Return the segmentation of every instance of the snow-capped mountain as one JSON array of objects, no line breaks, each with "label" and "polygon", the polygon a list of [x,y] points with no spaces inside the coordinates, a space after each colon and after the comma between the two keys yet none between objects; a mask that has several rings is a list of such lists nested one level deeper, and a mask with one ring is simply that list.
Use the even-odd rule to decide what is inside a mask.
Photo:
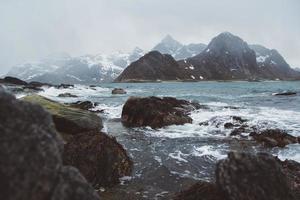
[{"label": "snow-capped mountain", "polygon": [[163,54],[169,54],[173,56],[176,60],[179,60],[191,57],[196,55],[200,53],[205,49],[207,45],[201,43],[197,44],[194,44],[184,45],[174,39],[169,35],[167,35],[163,40],[152,49],[154,51],[158,51]]},{"label": "snow-capped mountain", "polygon": [[7,75],[12,76],[28,81],[37,81],[50,83],[54,84],[65,83],[79,83],[88,84],[103,82],[109,82],[115,79],[123,70],[127,66],[132,62],[140,58],[145,53],[140,48],[136,48],[130,53],[123,53],[119,52],[108,55],[101,54],[93,55],[88,55],[76,57],[72,57],[66,54],[54,55],[48,56],[47,58],[37,62],[31,62],[23,64],[13,67]]}]

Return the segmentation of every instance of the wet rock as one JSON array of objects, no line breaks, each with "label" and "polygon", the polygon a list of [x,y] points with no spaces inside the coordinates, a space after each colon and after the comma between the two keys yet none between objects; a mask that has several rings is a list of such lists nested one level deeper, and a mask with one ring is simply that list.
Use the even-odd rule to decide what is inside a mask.
[{"label": "wet rock", "polygon": [[237,116],[232,116],[232,120],[242,124],[243,123],[247,122],[248,120],[241,118],[243,117]]},{"label": "wet rock", "polygon": [[135,97],[130,97],[127,101],[123,107],[122,114],[122,121],[124,125],[130,127],[134,127],[149,126],[153,128],[159,128],[161,127],[175,124],[176,125],[181,125],[187,123],[192,123],[192,118],[188,116],[191,111],[196,109],[194,105],[187,101],[183,100],[179,100],[175,98],[169,97],[160,98],[156,97],[147,97],[143,98]]},{"label": "wet rock", "polygon": [[126,94],[127,93],[124,89],[120,88],[115,88],[112,90],[112,94]]},{"label": "wet rock", "polygon": [[275,93],[272,95],[277,96],[286,96],[295,95],[298,93],[294,92],[284,92],[280,93]]},{"label": "wet rock", "polygon": [[224,196],[218,189],[214,183],[204,182],[205,181],[200,181],[188,189],[179,193],[175,196],[174,200],[224,200]]},{"label": "wet rock", "polygon": [[2,78],[2,83],[7,84],[22,85],[27,85],[28,83],[24,81],[14,77],[7,76],[7,78],[6,76],[3,80]]},{"label": "wet rock", "polygon": [[90,131],[99,131],[103,128],[102,121],[100,117],[90,112],[78,109],[59,103],[38,95],[31,95],[23,98],[23,100],[38,104],[45,108],[52,116],[56,129],[63,135],[65,140],[66,134],[74,135],[75,134]]},{"label": "wet rock", "polygon": [[291,189],[288,181],[280,165],[273,156],[266,154],[261,154],[253,155],[242,153],[229,153],[228,158],[219,162],[216,169],[216,183],[219,190],[226,194],[225,198],[229,200],[295,200],[294,195]]},{"label": "wet rock", "polygon": [[115,184],[119,183],[119,178],[130,175],[132,168],[132,163],[126,152],[122,146],[114,139],[103,133],[94,131],[75,135],[71,138],[65,146],[65,150],[63,156],[65,165],[70,165],[74,166],[79,169],[79,170],[90,183],[92,183],[95,188],[99,188],[101,186],[111,186]]},{"label": "wet rock", "polygon": [[279,129],[268,129],[259,133],[255,132],[253,132],[249,135],[253,137],[253,139],[259,143],[260,143],[267,147],[284,147],[289,144],[298,143],[298,138],[288,134],[284,131]]},{"label": "wet rock", "polygon": [[277,160],[281,165],[283,169],[283,171],[288,180],[290,186],[296,198],[294,199],[300,199],[300,163],[297,162],[292,160],[288,160],[282,161],[277,158],[276,158]]},{"label": "wet rock", "polygon": [[234,124],[230,122],[228,122],[224,124],[224,128],[229,129],[233,128],[234,126]]},{"label": "wet rock", "polygon": [[56,88],[61,89],[74,88],[74,85],[72,84],[59,84],[61,85],[57,85]]},{"label": "wet rock", "polygon": [[75,95],[74,95],[70,93],[61,93],[63,94],[59,94],[58,97],[68,97],[75,98],[79,96]]},{"label": "wet rock", "polygon": [[43,109],[39,106],[26,102],[17,100],[12,96],[0,90],[0,177],[0,199],[11,200],[39,200],[43,199],[60,200],[77,200],[81,199],[94,200],[100,199],[94,190],[79,173],[74,167],[65,167],[62,163],[61,153],[63,152],[63,142],[60,136],[56,132],[50,115]]},{"label": "wet rock", "polygon": [[230,134],[230,136],[241,136],[243,132],[244,133],[248,133],[248,132],[252,130],[250,129],[249,129],[248,125],[243,125],[239,127],[232,130]]},{"label": "wet rock", "polygon": [[69,105],[75,108],[78,108],[84,110],[89,110],[93,108],[94,108],[94,103],[93,103],[90,101],[78,101],[74,103],[70,103]]}]

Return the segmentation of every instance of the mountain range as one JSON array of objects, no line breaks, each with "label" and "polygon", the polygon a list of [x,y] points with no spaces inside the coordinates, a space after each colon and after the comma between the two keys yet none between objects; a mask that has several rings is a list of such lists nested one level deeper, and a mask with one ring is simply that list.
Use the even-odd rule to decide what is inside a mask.
[{"label": "mountain range", "polygon": [[[266,48],[260,45],[249,45],[239,37],[228,32],[224,32],[214,37],[204,50],[195,56],[177,61],[167,55],[163,55],[161,52],[155,51],[149,53],[127,67],[115,81],[120,82],[145,81],[189,81],[212,80],[290,80],[299,79],[300,74],[291,68],[280,54],[276,50]],[[177,72],[170,76],[170,71]]]},{"label": "mountain range", "polygon": [[174,39],[168,34],[162,41],[155,45],[149,53],[139,48],[135,48],[132,52],[128,53],[119,52],[108,55],[101,54],[72,57],[66,53],[49,56],[37,62],[30,62],[15,66],[9,71],[8,76],[13,76],[28,81],[36,81],[54,84],[67,83],[94,84],[104,82],[111,82],[114,80],[117,82],[169,80],[196,81],[199,80],[227,80],[236,79],[240,80],[251,79],[292,79],[297,77],[298,73],[291,69],[282,56],[275,50],[268,49],[260,45],[249,45],[240,38],[228,32],[224,32],[213,38],[211,42],[207,45],[201,43],[184,45]]}]

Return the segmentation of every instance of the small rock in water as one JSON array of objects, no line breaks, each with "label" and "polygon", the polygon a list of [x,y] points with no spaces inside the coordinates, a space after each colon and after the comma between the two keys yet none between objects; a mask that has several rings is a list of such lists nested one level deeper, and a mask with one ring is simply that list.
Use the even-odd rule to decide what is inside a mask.
[{"label": "small rock in water", "polygon": [[277,96],[286,96],[295,95],[298,93],[294,92],[284,92],[280,93],[275,93],[272,95]]},{"label": "small rock in water", "polygon": [[115,88],[112,90],[112,94],[126,94],[127,93],[124,89],[120,88]]},{"label": "small rock in water", "polygon": [[94,108],[94,104],[90,101],[78,101],[74,103],[70,103],[70,106],[75,107],[73,108],[78,108],[84,110],[88,110]]},{"label": "small rock in water", "polygon": [[74,88],[74,85],[72,84],[59,84],[61,85],[57,85],[56,88],[61,89]]},{"label": "small rock in water", "polygon": [[79,96],[75,95],[74,95],[70,93],[61,93],[63,94],[59,94],[58,97],[68,97],[75,98]]}]

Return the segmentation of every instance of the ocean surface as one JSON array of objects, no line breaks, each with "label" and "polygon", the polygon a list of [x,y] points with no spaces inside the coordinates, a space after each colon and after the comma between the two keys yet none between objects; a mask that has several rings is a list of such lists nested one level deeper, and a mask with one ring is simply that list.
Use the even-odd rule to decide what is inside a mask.
[{"label": "ocean surface", "polygon": [[[257,127],[261,130],[271,128],[280,128],[295,136],[300,136],[300,82],[292,82],[271,81],[267,82],[193,82],[185,83],[177,82],[155,83],[121,83],[99,84],[94,88],[77,84],[74,89],[63,89],[47,88],[39,94],[61,102],[73,102],[79,100],[88,100],[100,103],[95,109],[100,110],[104,109],[104,113],[100,114],[105,124],[104,131],[118,140],[127,150],[134,163],[134,169],[132,176],[122,178],[122,184],[116,188],[111,190],[101,189],[110,195],[116,195],[115,199],[124,195],[133,195],[131,199],[168,199],[172,193],[179,191],[197,180],[204,180],[213,181],[215,165],[218,160],[225,158],[229,151],[243,151],[253,153],[262,151],[277,155],[281,159],[292,159],[300,162],[300,144],[290,145],[284,148],[264,148],[258,145],[245,145],[242,140],[247,140],[247,133],[243,139],[229,136],[231,130],[223,128],[224,123],[230,122],[232,116],[239,116],[247,120],[247,125]],[[120,119],[123,105],[130,96],[169,96],[198,102],[202,105],[206,105],[208,109],[201,109],[190,113],[194,123],[177,126],[176,125],[154,130],[149,127],[139,128],[127,128],[123,126]],[[128,92],[124,95],[112,95],[111,90],[117,87],[123,88]],[[299,93],[294,96],[273,96],[276,92],[293,91]],[[57,94],[68,92],[80,96],[77,98],[58,98]],[[210,121],[209,126],[199,126],[200,122]]]}]

